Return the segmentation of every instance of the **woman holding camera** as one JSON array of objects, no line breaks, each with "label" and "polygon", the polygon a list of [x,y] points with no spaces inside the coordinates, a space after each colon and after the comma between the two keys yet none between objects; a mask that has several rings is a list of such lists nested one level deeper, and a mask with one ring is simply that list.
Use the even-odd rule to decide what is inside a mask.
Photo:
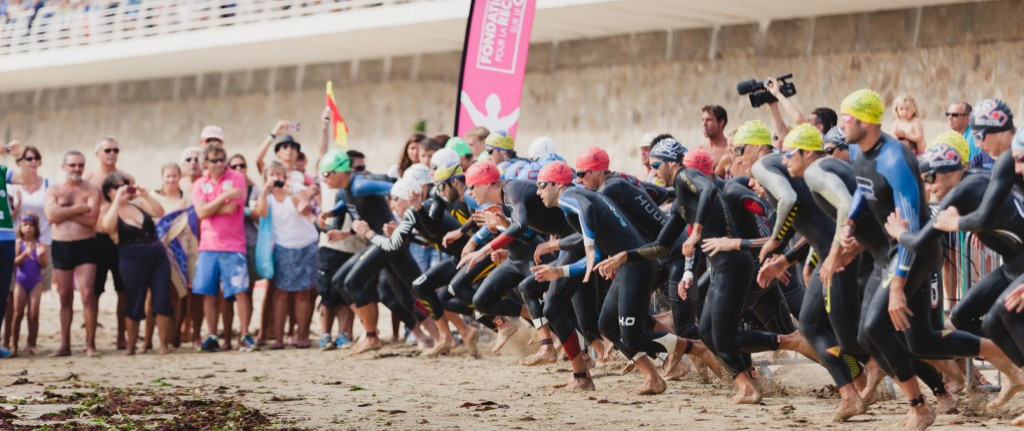
[{"label": "woman holding camera", "polygon": [[161,340],[160,354],[171,352],[171,332],[173,314],[170,263],[166,251],[156,231],[154,220],[164,216],[163,206],[151,196],[147,190],[135,186],[130,178],[118,171],[107,176],[102,185],[102,191],[105,201],[102,205],[97,230],[108,234],[118,246],[120,269],[125,285],[126,303],[125,313],[127,338],[126,356],[135,354],[140,322],[145,318],[147,293],[151,295],[152,312],[157,315],[157,326]]},{"label": "woman holding camera", "polygon": [[309,330],[312,314],[311,300],[308,290],[314,287],[318,261],[317,257],[319,234],[312,221],[303,215],[311,199],[311,189],[303,188],[293,194],[287,166],[275,160],[266,168],[264,186],[253,213],[261,217],[271,215],[273,230],[273,248],[274,276],[272,282],[276,289],[274,300],[274,324],[278,341],[269,348],[273,350],[284,348],[284,323],[290,309],[294,308],[298,325],[294,345],[299,348],[309,348]]}]

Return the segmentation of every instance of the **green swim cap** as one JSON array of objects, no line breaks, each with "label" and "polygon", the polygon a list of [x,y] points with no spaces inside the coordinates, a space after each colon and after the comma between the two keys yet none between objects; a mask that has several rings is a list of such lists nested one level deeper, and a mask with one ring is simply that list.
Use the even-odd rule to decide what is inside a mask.
[{"label": "green swim cap", "polygon": [[468,156],[472,154],[471,148],[466,141],[459,137],[452,137],[446,142],[445,148],[451,149],[455,151],[459,156]]},{"label": "green swim cap", "polygon": [[336,149],[327,153],[322,160],[320,164],[320,168],[321,172],[349,172],[351,166],[349,157],[346,152]]}]

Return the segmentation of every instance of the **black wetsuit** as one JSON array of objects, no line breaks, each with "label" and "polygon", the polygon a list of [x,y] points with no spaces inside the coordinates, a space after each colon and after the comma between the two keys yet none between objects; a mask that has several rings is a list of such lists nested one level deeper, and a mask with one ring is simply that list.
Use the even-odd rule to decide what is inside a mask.
[{"label": "black wetsuit", "polygon": [[[778,349],[778,341],[776,335],[760,331],[740,331],[740,324],[743,303],[754,276],[754,259],[749,252],[741,250],[720,252],[708,258],[711,269],[710,287],[700,322],[700,338],[722,361],[734,377],[751,366],[749,352]],[[687,222],[703,225],[702,238],[735,237],[737,230],[730,210],[715,183],[695,169],[682,169],[676,173],[674,181],[676,196],[669,219],[655,242],[628,252],[628,261],[655,259],[667,253],[669,248],[683,232]]]},{"label": "black wetsuit", "polygon": [[[915,368],[910,354],[923,358],[936,358],[973,356],[978,354],[980,346],[978,337],[962,331],[944,333],[935,328],[932,319],[932,310],[937,307],[937,297],[931,285],[932,275],[941,262],[941,248],[937,239],[920,245],[918,254],[890,239],[890,248],[883,254],[875,254],[875,269],[866,290],[858,339],[860,343],[879,363],[886,372],[902,382],[915,376]],[[928,211],[924,190],[920,181],[917,161],[910,149],[884,133],[871,149],[859,153],[854,160],[854,171],[857,177],[858,187],[851,205],[850,219],[855,222],[863,217],[872,217],[879,226],[884,224],[890,214],[899,208],[904,218],[908,221],[909,231],[915,233],[927,223]],[[900,336],[895,329],[888,311],[889,303],[889,286],[893,276],[907,277],[904,290],[907,306],[914,316],[908,316],[910,327]],[[864,226],[856,223],[853,234],[860,240]]]},{"label": "black wetsuit", "polygon": [[[675,348],[676,336],[652,330],[650,317],[648,313],[651,291],[657,266],[652,260],[636,259],[621,265],[612,283],[601,309],[599,323],[602,333],[614,342],[627,357],[634,360],[645,354],[653,356],[660,352],[672,353]],[[577,187],[572,187],[562,192],[557,204],[573,228],[582,235],[583,247],[593,246],[597,257],[633,250],[646,243],[637,228],[628,222],[619,208],[604,195]],[[586,264],[585,259],[570,266],[569,273],[575,275],[585,271]]]},{"label": "black wetsuit", "polygon": [[[772,233],[773,238],[784,243],[797,232],[811,244],[820,260],[827,258],[836,232],[836,221],[816,204],[812,192],[803,178],[792,178],[781,160],[782,154],[772,154],[758,160],[752,167],[752,173],[776,205],[776,220]],[[832,328],[828,313],[829,305],[816,267],[806,290],[799,318],[801,332],[817,353],[823,365],[839,387],[849,384],[861,373],[857,362],[843,353]],[[855,275],[855,267],[842,272]],[[836,280],[843,279],[843,274],[837,274]],[[854,285],[847,285],[845,289],[855,289]]]}]

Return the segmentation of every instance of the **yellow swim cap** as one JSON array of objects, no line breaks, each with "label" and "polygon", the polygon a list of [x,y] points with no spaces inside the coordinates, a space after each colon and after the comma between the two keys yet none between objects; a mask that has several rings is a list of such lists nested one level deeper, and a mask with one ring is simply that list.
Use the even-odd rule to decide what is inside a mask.
[{"label": "yellow swim cap", "polygon": [[804,123],[790,130],[783,142],[783,147],[788,148],[813,151],[823,151],[823,138],[821,132],[816,128],[810,124]]},{"label": "yellow swim cap", "polygon": [[496,130],[490,133],[485,140],[485,146],[506,151],[514,151],[514,140],[506,130]]},{"label": "yellow swim cap", "polygon": [[879,94],[872,90],[864,88],[855,91],[846,97],[841,104],[841,113],[850,115],[863,122],[873,124],[881,124],[882,117],[884,108],[882,100]]},{"label": "yellow swim cap", "polygon": [[733,145],[748,145],[771,146],[772,142],[771,132],[763,122],[759,120],[751,120],[742,124],[737,130],[733,138]]},{"label": "yellow swim cap", "polygon": [[952,131],[948,131],[941,134],[935,138],[928,144],[928,148],[938,145],[947,145],[956,151],[960,156],[961,162],[966,166],[969,162],[970,149],[968,143],[963,136],[958,133]]}]

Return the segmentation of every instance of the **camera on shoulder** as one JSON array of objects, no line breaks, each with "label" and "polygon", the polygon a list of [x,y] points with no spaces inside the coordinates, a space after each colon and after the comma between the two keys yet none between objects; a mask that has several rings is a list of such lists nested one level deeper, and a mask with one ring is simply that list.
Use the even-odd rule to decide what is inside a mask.
[{"label": "camera on shoulder", "polygon": [[[754,79],[739,82],[737,85],[737,92],[741,95],[749,95],[750,102],[752,107],[757,108],[766,103],[771,103],[779,101],[767,88],[769,81],[761,81]],[[791,97],[797,93],[795,85],[788,80],[792,79],[792,72],[779,77],[775,80],[779,86],[779,90],[784,97]]]}]

